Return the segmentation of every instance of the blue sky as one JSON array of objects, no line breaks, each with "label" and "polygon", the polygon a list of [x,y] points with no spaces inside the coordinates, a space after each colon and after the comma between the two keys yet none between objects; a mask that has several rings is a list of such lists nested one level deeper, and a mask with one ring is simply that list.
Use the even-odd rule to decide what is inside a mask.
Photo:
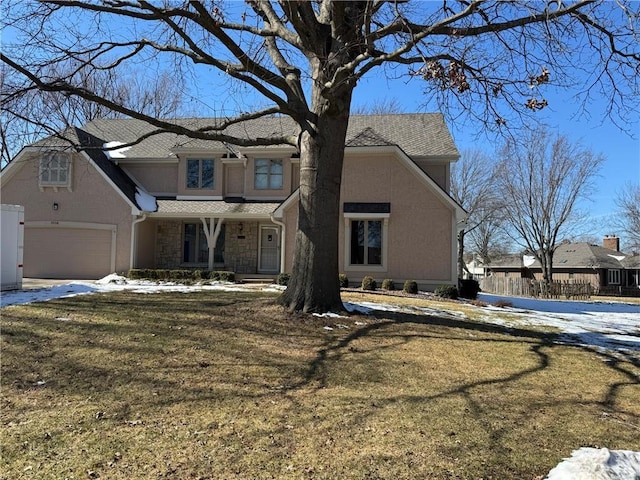
[{"label": "blue sky", "polygon": [[[599,239],[611,233],[621,236],[622,247],[624,247],[624,239],[621,232],[617,232],[610,224],[610,218],[616,213],[615,196],[629,182],[640,185],[640,112],[626,127],[626,132],[604,117],[606,109],[605,101],[596,101],[590,105],[588,115],[583,112],[573,96],[575,92],[564,90],[554,90],[550,88],[544,95],[550,106],[534,115],[556,132],[566,135],[573,141],[579,141],[597,153],[601,153],[606,159],[599,174],[595,179],[595,191],[590,201],[581,202],[580,208],[588,213],[588,221],[584,228],[583,235]],[[382,101],[395,100],[406,112],[421,111],[432,111],[436,109],[422,106],[425,101],[419,81],[404,82],[388,82],[381,78],[372,78],[360,82],[355,91],[353,105],[357,107]],[[499,139],[489,135],[474,135],[480,130],[481,125],[459,122],[449,120],[448,124],[459,150],[478,148],[492,154]]]},{"label": "blue sky", "polygon": [[[537,118],[559,133],[568,135],[571,140],[579,141],[597,153],[602,153],[606,160],[596,181],[596,190],[591,202],[584,202],[580,207],[590,213],[590,220],[582,233],[596,239],[608,234],[618,234],[610,225],[609,219],[616,211],[614,200],[617,193],[628,183],[640,184],[640,114],[635,114],[635,120],[627,126],[627,133],[603,117],[606,109],[605,101],[596,99],[591,105],[587,116],[580,110],[580,106],[571,96],[576,92],[566,91],[554,91],[550,86],[545,89],[544,96],[549,102],[549,107],[535,114]],[[425,99],[421,90],[421,80],[415,79],[407,84],[401,80],[387,81],[384,68],[379,68],[361,80],[355,90],[353,106],[357,107],[386,100],[393,100],[399,103],[405,112],[437,111],[437,106],[425,106]],[[219,74],[209,72],[207,77],[197,76],[200,86],[193,97],[199,100],[190,107],[197,109],[199,114],[210,115],[210,111],[205,111],[207,106],[216,105],[218,114],[228,108],[238,109],[243,105],[252,108],[256,106],[254,92],[241,90],[227,91],[226,97],[219,94],[226,84]],[[461,120],[447,122],[460,151],[471,148],[479,148],[492,153],[499,140],[492,136],[476,135],[482,129],[481,125]],[[2,39],[5,46],[14,41],[13,31],[2,31]]]}]

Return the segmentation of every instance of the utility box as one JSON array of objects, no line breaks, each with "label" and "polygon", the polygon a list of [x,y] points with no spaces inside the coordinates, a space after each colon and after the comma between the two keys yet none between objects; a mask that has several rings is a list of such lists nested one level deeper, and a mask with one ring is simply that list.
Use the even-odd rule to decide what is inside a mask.
[{"label": "utility box", "polygon": [[1,290],[13,290],[22,288],[23,268],[24,238],[24,206],[2,204],[0,213],[1,263]]}]

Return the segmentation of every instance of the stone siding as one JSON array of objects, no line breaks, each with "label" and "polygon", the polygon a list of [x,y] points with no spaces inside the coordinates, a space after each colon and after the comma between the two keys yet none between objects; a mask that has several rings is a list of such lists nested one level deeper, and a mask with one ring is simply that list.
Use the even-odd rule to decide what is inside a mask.
[{"label": "stone siding", "polygon": [[156,258],[155,260],[156,268],[165,269],[177,269],[181,267],[182,253],[182,227],[183,223],[181,221],[165,220],[159,220],[157,227],[157,233]]},{"label": "stone siding", "polygon": [[227,224],[225,243],[225,268],[239,274],[248,273],[256,273],[258,265],[258,239],[259,231],[258,224],[253,222],[237,222]]},{"label": "stone siding", "polygon": [[[258,245],[259,225],[255,222],[225,222],[225,250],[224,254],[225,264],[223,269],[239,273],[256,273],[258,265]],[[156,268],[165,269],[175,269],[184,268],[182,262],[183,222],[178,220],[159,220],[157,227],[156,263]]]}]

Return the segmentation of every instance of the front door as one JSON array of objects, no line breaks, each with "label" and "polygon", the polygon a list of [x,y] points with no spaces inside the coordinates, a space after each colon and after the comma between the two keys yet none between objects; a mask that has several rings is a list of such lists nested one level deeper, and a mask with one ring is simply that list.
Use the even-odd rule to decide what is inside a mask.
[{"label": "front door", "polygon": [[279,270],[280,261],[279,248],[279,230],[277,227],[267,226],[261,226],[260,231],[260,244],[259,273],[277,273]]}]

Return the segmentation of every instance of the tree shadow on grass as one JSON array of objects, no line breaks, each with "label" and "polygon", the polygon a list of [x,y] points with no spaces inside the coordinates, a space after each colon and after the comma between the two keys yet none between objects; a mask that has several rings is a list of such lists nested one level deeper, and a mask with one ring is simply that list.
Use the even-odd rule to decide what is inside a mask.
[{"label": "tree shadow on grass", "polygon": [[[467,406],[462,414],[473,418],[475,427],[485,433],[487,444],[483,454],[494,457],[493,464],[505,464],[504,459],[512,455],[513,443],[509,438],[518,429],[517,424],[524,425],[534,421],[538,411],[547,409],[574,412],[587,409],[591,412],[600,411],[614,421],[618,421],[636,430],[640,417],[637,411],[629,411],[620,406],[619,398],[625,388],[640,386],[637,359],[601,349],[563,341],[563,335],[463,320],[449,317],[372,310],[368,315],[369,322],[342,336],[330,337],[309,366],[304,380],[292,388],[300,388],[314,384],[320,389],[331,387],[331,370],[337,369],[346,356],[372,353],[355,347],[359,340],[379,336],[389,340],[385,345],[374,349],[396,348],[415,340],[439,339],[466,342],[480,342],[495,345],[510,343],[524,344],[532,361],[509,372],[459,383],[453,382],[447,387],[431,389],[427,383],[423,392],[380,393],[371,408],[362,408],[352,420],[354,427],[365,425],[375,417],[382,415],[386,408],[394,409],[396,405],[414,405],[419,410],[428,410],[432,402],[460,399]],[[527,379],[548,369],[554,362],[554,350],[558,348],[572,348],[595,355],[608,367],[622,376],[624,380],[607,382],[604,394],[587,400],[575,395],[538,395],[526,405],[537,407],[520,412],[509,411],[504,422],[499,412],[501,399],[492,402],[486,395],[487,390],[498,396],[507,389],[519,389]],[[469,454],[465,447],[450,446],[452,456]],[[398,326],[410,327],[407,333],[399,332]],[[629,419],[633,422],[617,420],[616,417]],[[540,431],[542,438],[549,433]],[[526,397],[524,389],[519,395]],[[496,472],[487,471],[491,476]],[[567,442],[563,437],[559,442]]]},{"label": "tree shadow on grass", "polygon": [[472,333],[495,335],[499,337],[471,339],[465,336],[464,341],[489,342],[493,343],[508,342],[529,343],[529,351],[536,360],[534,365],[500,378],[485,379],[467,383],[450,390],[437,393],[436,395],[420,397],[420,402],[448,396],[466,394],[472,389],[483,386],[514,383],[525,377],[545,370],[550,364],[549,355],[544,351],[561,345],[590,353],[597,356],[610,368],[628,379],[610,384],[606,394],[600,404],[602,408],[615,409],[619,392],[625,387],[640,385],[640,376],[635,369],[640,368],[640,359],[633,355],[628,355],[624,352],[615,352],[573,341],[567,335],[464,320],[451,317],[371,310],[367,316],[375,321],[361,326],[342,337],[328,339],[324,347],[318,350],[316,357],[310,362],[304,380],[290,388],[294,389],[301,388],[315,383],[320,389],[328,386],[327,373],[330,365],[338,364],[345,355],[358,351],[350,346],[360,339],[378,335],[396,342],[377,349],[391,348],[418,338],[438,337],[443,338],[442,333],[435,334],[432,330],[409,334],[399,334],[392,332],[392,327],[404,325],[443,329],[447,331],[444,337],[453,338],[451,332],[457,330]]}]

